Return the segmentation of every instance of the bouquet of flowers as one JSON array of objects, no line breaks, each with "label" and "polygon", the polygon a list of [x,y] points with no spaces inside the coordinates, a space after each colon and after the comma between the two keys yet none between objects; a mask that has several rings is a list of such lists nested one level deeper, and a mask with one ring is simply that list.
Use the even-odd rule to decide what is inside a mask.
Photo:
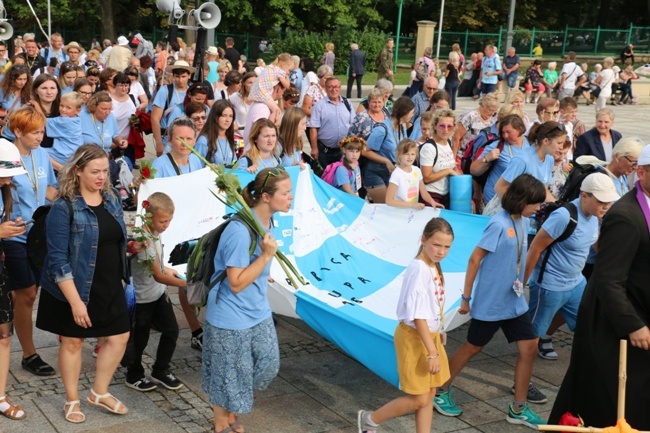
[{"label": "bouquet of flowers", "polygon": [[[142,223],[141,225],[136,224],[132,230],[134,241],[142,243],[146,246],[150,240],[157,241],[157,237],[155,237],[147,227],[153,227],[152,214],[148,209],[150,204],[146,199],[142,203],[142,213],[136,213],[136,220],[140,219]],[[143,259],[138,258],[138,263],[146,263],[148,272],[153,275],[152,269],[155,263],[155,256],[149,256],[145,248],[145,258]]]},{"label": "bouquet of flowers", "polygon": [[143,160],[141,161],[140,162],[140,174],[143,180],[144,179],[153,179],[156,173],[157,173],[157,169],[153,168],[152,165],[151,161],[147,160]]}]

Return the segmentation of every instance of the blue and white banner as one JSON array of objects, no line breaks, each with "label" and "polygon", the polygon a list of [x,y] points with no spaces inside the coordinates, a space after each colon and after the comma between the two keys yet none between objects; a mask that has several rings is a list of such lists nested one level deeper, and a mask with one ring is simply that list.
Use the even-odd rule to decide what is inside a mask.
[{"label": "blue and white banner", "polygon": [[[281,250],[294,262],[309,284],[296,290],[289,285],[279,265],[274,263],[271,274],[276,283],[270,284],[269,299],[275,312],[299,317],[319,333],[393,385],[399,386],[393,342],[393,333],[396,326],[396,307],[404,270],[417,253],[423,228],[431,218],[440,216],[448,220],[454,229],[455,237],[450,253],[442,263],[446,283],[445,328],[450,331],[469,319],[457,314],[468,260],[489,218],[485,217],[429,208],[418,210],[394,208],[383,205],[371,205],[360,199],[333,188],[307,170],[300,171],[297,167],[288,169],[293,181],[295,198],[290,213],[275,215],[276,232]],[[140,188],[139,201],[156,191],[163,191],[170,195],[176,204],[176,212],[169,228],[162,236],[167,256],[177,243],[200,236],[222,222],[226,209],[212,194],[215,176],[208,168],[197,172],[171,178],[149,180]],[[254,176],[245,172],[238,172],[242,185],[246,185]]]}]

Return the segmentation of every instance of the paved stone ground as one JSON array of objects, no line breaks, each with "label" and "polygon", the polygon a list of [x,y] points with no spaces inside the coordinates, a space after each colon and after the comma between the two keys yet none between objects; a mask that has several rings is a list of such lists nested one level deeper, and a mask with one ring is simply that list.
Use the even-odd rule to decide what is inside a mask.
[{"label": "paved stone ground", "polygon": [[[300,320],[276,317],[281,355],[281,371],[267,391],[257,393],[254,412],[241,417],[249,433],[321,433],[356,433],[356,413],[358,409],[374,409],[400,395],[398,391],[334,346],[317,335]],[[0,417],[0,433],[100,432],[115,433],[144,432],[210,432],[212,413],[206,396],[201,390],[201,354],[189,347],[190,334],[179,306],[174,305],[181,332],[172,367],[173,371],[187,386],[177,391],[159,390],[142,394],[123,386],[125,369],[118,369],[110,390],[130,408],[126,416],[112,415],[82,403],[88,420],[82,424],[70,424],[63,419],[64,392],[60,377],[39,378],[20,368],[21,351],[17,339],[13,337],[8,394],[15,403],[23,405],[29,415],[24,421],[12,421]],[[505,420],[507,406],[512,399],[511,390],[517,349],[499,333],[486,349],[471,361],[455,382],[454,397],[465,412],[458,419],[435,415],[432,432],[478,432],[493,433],[526,432],[527,428],[508,424]],[[548,415],[569,361],[572,336],[569,332],[559,331],[555,339],[560,359],[556,361],[537,360],[532,379],[549,398],[548,404],[532,406],[542,416]],[[614,127],[626,136],[635,135],[650,143],[650,131],[646,128],[650,115],[648,106],[614,107],[617,117]],[[58,342],[55,336],[36,329],[35,342],[41,356],[57,369]],[[85,343],[82,373],[79,384],[81,398],[85,399],[94,377],[93,341]],[[414,417],[409,415],[384,423],[382,431],[390,432],[414,431]],[[447,350],[451,356],[464,339],[466,330],[464,326],[450,333]],[[578,116],[591,128],[594,117],[593,106],[580,105]],[[150,366],[159,335],[153,331],[144,363]],[[458,104],[458,112],[474,107],[477,103],[462,98]],[[526,110],[532,118],[534,106],[527,106]],[[172,299],[177,303],[177,296],[172,292]]]}]

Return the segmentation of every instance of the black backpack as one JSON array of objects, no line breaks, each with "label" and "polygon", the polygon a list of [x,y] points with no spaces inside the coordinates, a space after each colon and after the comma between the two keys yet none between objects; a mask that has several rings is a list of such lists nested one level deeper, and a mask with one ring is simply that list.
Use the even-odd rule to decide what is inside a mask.
[{"label": "black backpack", "polygon": [[433,145],[433,146],[436,151],[435,158],[434,156],[433,167],[437,163],[439,152],[437,144],[433,139],[429,138],[423,143],[418,145],[418,151],[416,160],[414,164],[415,166],[420,167],[420,157],[422,149],[426,143]]},{"label": "black backpack", "polygon": [[552,252],[553,246],[568,239],[573,233],[577,227],[578,219],[577,207],[572,203],[562,203],[556,202],[547,204],[544,221],[539,222],[539,228],[548,217],[552,213],[558,209],[565,208],[569,211],[570,219],[568,224],[563,233],[548,246],[543,253],[540,269],[537,281],[538,285],[542,283],[544,273],[550,256]]},{"label": "black backpack", "polygon": [[[45,205],[37,208],[32,217],[33,223],[28,233],[26,242],[28,259],[33,267],[38,270],[43,269],[45,258],[47,256],[46,219],[53,205]],[[72,224],[74,213],[71,202],[64,198],[67,205],[69,214],[70,224]]]},{"label": "black backpack", "polygon": [[561,189],[558,201],[565,203],[569,202],[577,198],[580,194],[580,188],[584,179],[591,174],[596,173],[605,173],[602,167],[590,164],[586,164],[582,165],[574,162],[571,170],[564,185]]}]

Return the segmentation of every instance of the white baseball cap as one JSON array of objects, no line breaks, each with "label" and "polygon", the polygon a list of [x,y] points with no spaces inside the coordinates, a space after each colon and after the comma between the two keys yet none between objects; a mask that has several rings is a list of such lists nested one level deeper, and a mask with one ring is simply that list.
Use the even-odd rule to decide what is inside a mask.
[{"label": "white baseball cap", "polygon": [[592,173],[583,180],[580,191],[593,194],[599,202],[610,203],[620,199],[620,197],[612,180],[609,175],[602,173]]},{"label": "white baseball cap", "polygon": [[5,139],[0,139],[0,178],[6,178],[27,173],[22,165],[19,152],[16,146],[12,143]]},{"label": "white baseball cap", "polygon": [[646,145],[642,150],[639,156],[637,163],[639,166],[643,166],[650,165],[650,145]]}]

